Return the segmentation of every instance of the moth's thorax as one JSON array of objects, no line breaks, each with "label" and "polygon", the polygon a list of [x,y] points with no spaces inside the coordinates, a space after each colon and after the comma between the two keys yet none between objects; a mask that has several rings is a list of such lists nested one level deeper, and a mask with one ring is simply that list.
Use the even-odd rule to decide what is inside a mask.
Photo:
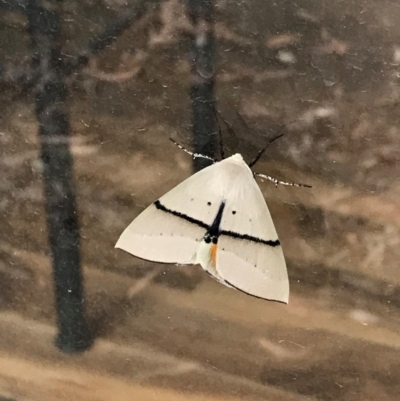
[{"label": "moth's thorax", "polygon": [[218,165],[219,168],[215,171],[213,182],[209,184],[221,193],[222,192],[225,199],[233,196],[235,199],[244,197],[245,193],[245,189],[248,185],[249,182],[253,183],[253,175],[250,168],[245,162],[240,154],[236,154],[226,159],[222,160]]}]

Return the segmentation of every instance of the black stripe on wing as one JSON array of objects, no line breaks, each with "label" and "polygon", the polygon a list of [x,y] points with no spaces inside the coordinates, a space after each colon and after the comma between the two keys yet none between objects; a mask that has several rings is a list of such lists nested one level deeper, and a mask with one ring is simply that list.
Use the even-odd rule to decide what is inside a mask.
[{"label": "black stripe on wing", "polygon": [[280,246],[280,242],[279,239],[275,240],[266,240],[246,234],[242,234],[230,231],[223,230],[220,232],[220,236],[223,235],[231,237],[235,239],[239,239],[251,241],[256,243],[260,243],[271,247],[276,247]]},{"label": "black stripe on wing", "polygon": [[161,204],[162,203],[158,200],[154,202],[154,204],[157,209],[173,215],[198,226],[208,230],[209,226],[205,223],[199,220],[193,218],[185,214],[168,208]]},{"label": "black stripe on wing", "polygon": [[168,208],[162,204],[158,199],[154,204],[157,209],[167,213],[171,214],[188,222],[196,225],[207,230],[207,234],[211,234],[215,237],[218,232],[218,238],[222,235],[228,236],[235,239],[241,240],[245,240],[266,245],[272,247],[276,247],[280,246],[280,240],[266,240],[246,234],[242,234],[231,231],[223,230],[219,231],[219,226],[222,219],[222,215],[224,207],[224,202],[222,202],[217,215],[214,221],[211,226],[205,223],[200,220],[196,219],[178,211],[173,210]]}]

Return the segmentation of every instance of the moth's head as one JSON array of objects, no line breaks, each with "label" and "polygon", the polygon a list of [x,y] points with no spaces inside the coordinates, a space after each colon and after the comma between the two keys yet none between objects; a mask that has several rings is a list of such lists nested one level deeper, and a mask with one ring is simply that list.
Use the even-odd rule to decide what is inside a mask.
[{"label": "moth's head", "polygon": [[239,163],[243,163],[244,162],[243,158],[241,154],[238,153],[233,155],[228,159],[231,159],[231,161]]}]

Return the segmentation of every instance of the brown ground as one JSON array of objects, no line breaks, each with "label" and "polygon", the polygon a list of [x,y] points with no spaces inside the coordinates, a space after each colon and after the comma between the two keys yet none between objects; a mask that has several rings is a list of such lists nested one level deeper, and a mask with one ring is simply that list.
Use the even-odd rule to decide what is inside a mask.
[{"label": "brown ground", "polygon": [[[73,132],[72,149],[74,155],[89,319],[99,337],[92,349],[80,356],[65,356],[52,347],[55,334],[51,278],[37,141],[37,127],[30,98],[21,98],[12,86],[0,93],[3,113],[0,122],[1,166],[0,195],[0,400],[208,400],[307,400],[398,401],[400,393],[400,215],[398,165],[400,155],[398,65],[395,55],[400,40],[400,5],[392,1],[301,1],[272,7],[258,0],[238,4],[221,0],[216,14],[218,43],[217,96],[222,113],[235,126],[240,140],[226,136],[228,152],[239,151],[250,159],[266,134],[271,135],[279,124],[288,124],[289,134],[271,149],[256,170],[283,178],[311,183],[313,190],[277,188],[260,181],[287,256],[292,295],[288,306],[257,300],[217,284],[197,267],[161,266],[144,262],[113,248],[120,233],[139,211],[191,173],[191,160],[168,142],[169,135],[190,146],[187,40],[183,34],[191,29],[186,19],[171,17],[173,11],[181,12],[177,0],[166,2],[159,25],[152,24],[152,30],[161,29],[163,40],[153,31],[146,35],[150,18],[128,31],[88,69],[69,80],[70,94],[69,107]],[[111,17],[112,13],[94,5],[84,10],[70,1],[65,19],[66,50],[72,53]],[[23,62],[26,55],[23,17],[2,10],[1,36],[3,57]],[[298,62],[287,68],[275,60],[282,42]],[[245,129],[231,108],[243,114],[252,130]]]}]

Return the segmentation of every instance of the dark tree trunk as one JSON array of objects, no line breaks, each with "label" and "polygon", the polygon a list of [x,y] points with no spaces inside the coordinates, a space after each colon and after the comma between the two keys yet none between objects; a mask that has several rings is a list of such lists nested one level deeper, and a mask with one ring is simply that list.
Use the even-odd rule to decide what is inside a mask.
[{"label": "dark tree trunk", "polygon": [[[214,158],[216,153],[217,143],[216,126],[214,108],[214,46],[213,23],[212,17],[213,9],[213,0],[188,0],[189,9],[189,13],[195,28],[195,34],[191,54],[192,65],[191,78],[191,86],[192,118],[194,138],[194,152],[203,154]],[[200,158],[194,159],[194,170],[197,171],[209,165],[210,161]]]},{"label": "dark tree trunk", "polygon": [[55,343],[62,351],[72,353],[87,349],[92,342],[84,315],[84,300],[81,268],[79,231],[73,182],[72,161],[69,144],[70,134],[69,122],[65,104],[66,92],[61,65],[61,52],[59,44],[60,34],[60,20],[57,10],[57,2],[41,2],[37,0],[30,0],[26,8],[33,49],[33,67],[37,80],[34,90],[35,96],[36,113],[39,124],[39,135],[43,168],[49,238],[50,243],[55,284],[55,295],[59,333]]}]

